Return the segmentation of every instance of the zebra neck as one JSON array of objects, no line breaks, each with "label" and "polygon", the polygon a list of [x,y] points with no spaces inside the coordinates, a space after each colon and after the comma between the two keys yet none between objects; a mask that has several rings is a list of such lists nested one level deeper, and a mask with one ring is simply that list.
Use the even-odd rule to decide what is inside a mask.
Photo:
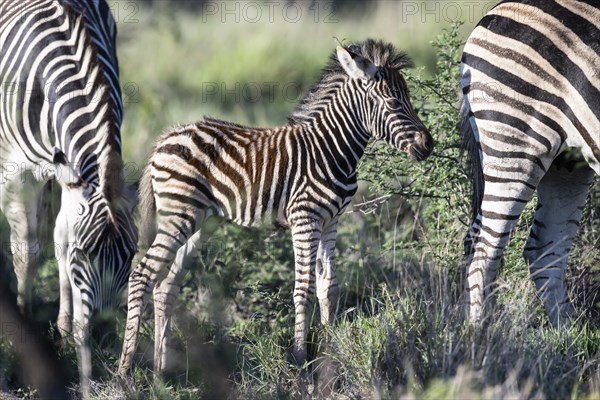
[{"label": "zebra neck", "polygon": [[[94,14],[80,5],[76,8],[74,2],[64,1],[63,7],[54,1],[37,10],[42,14],[54,17],[52,25],[56,26],[52,41],[42,49],[41,55],[31,52],[26,62],[43,69],[44,73],[38,75],[35,82],[27,77],[21,78],[32,84],[32,90],[26,93],[43,93],[43,95],[24,99],[29,115],[39,116],[39,142],[44,144],[49,154],[64,153],[68,174],[56,174],[56,179],[65,184],[72,184],[79,181],[107,190],[106,196],[112,196],[119,192],[122,185],[122,163],[120,155],[120,93],[106,76],[114,74],[117,62],[106,55],[114,51],[108,47],[102,50],[103,44],[94,39],[103,36],[99,29],[90,29],[86,24],[86,18],[92,18]],[[35,127],[26,125],[25,130],[36,136]],[[99,2],[89,2],[88,7],[97,7]],[[40,37],[44,34],[40,27]]]},{"label": "zebra neck", "polygon": [[[112,199],[120,198],[124,185],[122,157],[115,150],[116,146],[113,139],[112,128],[112,120],[108,119],[96,130],[97,137],[92,138],[90,142],[84,143],[91,145],[87,147],[72,147],[68,141],[63,143],[61,147],[55,147],[54,151],[63,152],[65,159],[61,166],[57,165],[56,179],[64,185],[85,184],[90,185],[102,191],[105,198]],[[62,151],[63,148],[71,148],[66,152]]]},{"label": "zebra neck", "polygon": [[325,106],[320,110],[314,110],[311,115],[300,120],[292,120],[292,126],[296,126],[303,131],[305,136],[310,136],[314,143],[318,143],[320,150],[324,154],[323,160],[334,164],[338,172],[348,177],[355,175],[358,163],[363,154],[370,138],[369,134],[362,126],[360,120],[351,107],[330,103]]}]

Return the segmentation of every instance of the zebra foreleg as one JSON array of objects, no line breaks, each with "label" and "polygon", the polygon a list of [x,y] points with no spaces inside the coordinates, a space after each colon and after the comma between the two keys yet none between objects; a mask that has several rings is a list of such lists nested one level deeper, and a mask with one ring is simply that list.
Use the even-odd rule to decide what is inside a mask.
[{"label": "zebra foreleg", "polygon": [[529,266],[531,276],[553,327],[569,325],[573,310],[568,298],[566,283],[566,274],[569,250],[578,231],[579,223],[589,190],[594,180],[594,171],[586,165],[570,170],[563,166],[553,165],[540,183],[538,190],[539,201],[534,221],[523,255]]},{"label": "zebra foreleg", "polygon": [[295,309],[295,321],[293,355],[295,361],[298,365],[302,365],[306,361],[307,355],[307,346],[306,342],[310,321],[310,315],[313,297],[315,293],[315,271],[316,257],[321,236],[321,225],[315,221],[309,221],[302,224],[295,224],[292,228],[292,235],[295,259],[295,284],[293,298]]},{"label": "zebra foreleg", "polygon": [[319,244],[316,268],[316,291],[319,304],[321,323],[326,326],[333,323],[336,317],[339,294],[339,289],[336,276],[335,253],[335,249],[337,233],[337,224],[338,218],[336,217],[324,230]]},{"label": "zebra foreleg", "polygon": [[171,315],[173,303],[176,299],[180,289],[181,278],[186,270],[196,258],[197,250],[201,236],[200,229],[177,251],[175,259],[166,277],[156,285],[153,292],[155,322],[154,365],[155,379],[158,379],[167,366],[167,357],[168,343],[172,329],[171,324]]},{"label": "zebra foreleg", "polygon": [[73,318],[73,336],[77,345],[77,352],[80,377],[80,390],[83,399],[89,398],[90,392],[90,384],[92,373],[92,357],[89,339],[90,333],[90,320],[92,312],[91,305],[91,299],[85,297],[82,291],[73,286]]},{"label": "zebra foreleg", "polygon": [[42,185],[33,179],[30,174],[19,174],[16,178],[1,185],[1,200],[2,210],[11,228],[10,241],[10,250],[12,254],[15,274],[17,278],[17,305],[23,314],[26,310],[26,305],[30,300],[33,274],[39,257],[40,248],[37,235],[38,216],[37,215],[39,198]]},{"label": "zebra foreleg", "polygon": [[72,290],[68,270],[68,232],[69,228],[64,210],[61,208],[56,220],[54,231],[55,249],[55,256],[58,264],[59,272],[59,283],[60,287],[59,306],[59,310],[57,324],[59,332],[63,338],[69,337],[72,332],[73,312]]},{"label": "zebra foreleg", "polygon": [[[338,218],[337,217],[327,225],[322,234],[317,255],[316,274],[316,291],[319,302],[320,317],[322,325],[330,325],[334,323],[336,317],[339,297],[339,288],[336,276],[335,251]],[[329,398],[333,394],[334,388],[338,378],[338,371],[339,365],[331,355],[334,350],[331,345],[330,339],[326,333],[326,338],[324,347],[319,351],[320,355],[315,369],[318,373],[318,395],[324,398]]]}]

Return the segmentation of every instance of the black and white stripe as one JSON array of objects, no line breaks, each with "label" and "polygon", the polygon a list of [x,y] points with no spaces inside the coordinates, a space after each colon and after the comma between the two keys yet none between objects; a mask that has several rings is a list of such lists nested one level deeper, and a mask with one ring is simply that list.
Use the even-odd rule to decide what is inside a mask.
[{"label": "black and white stripe", "polygon": [[136,250],[137,234],[131,215],[133,205],[124,183],[120,144],[120,128],[122,117],[122,105],[115,45],[116,26],[106,1],[40,0],[15,1],[1,0],[0,5],[0,121],[0,205],[11,226],[11,242],[18,244],[20,251],[12,255],[18,282],[18,303],[24,308],[31,279],[31,270],[36,264],[39,248],[36,232],[38,223],[46,223],[47,216],[37,214],[40,191],[46,180],[54,178],[62,188],[61,208],[56,221],[54,235],[60,274],[61,292],[58,325],[63,334],[73,332],[77,342],[83,391],[86,396],[91,369],[91,355],[88,343],[89,320],[94,309],[113,306],[118,292],[127,283],[131,260]]},{"label": "black and white stripe", "polygon": [[177,127],[162,136],[156,145],[140,184],[142,213],[152,222],[151,215],[157,210],[157,233],[146,255],[132,273],[129,284],[128,317],[119,372],[125,373],[132,365],[142,311],[149,293],[153,291],[155,318],[155,372],[160,373],[165,366],[166,354],[165,342],[169,331],[171,305],[179,290],[178,278],[188,256],[194,252],[203,219],[213,213],[244,226],[253,226],[267,220],[278,226],[291,229],[295,254],[295,287],[293,296],[296,314],[294,355],[300,364],[306,359],[306,338],[309,324],[307,311],[315,294],[319,300],[322,322],[331,323],[335,316],[338,292],[334,256],[338,218],[349,203],[357,188],[356,167],[368,141],[373,137],[405,151],[418,161],[426,158],[432,150],[433,143],[430,135],[414,111],[400,70],[410,64],[406,56],[395,51],[391,45],[378,41],[369,40],[346,47],[339,47],[318,81],[302,101],[285,126],[267,129],[251,128],[208,118],[196,123]]},{"label": "black and white stripe", "polygon": [[470,295],[470,317],[474,322],[480,319],[485,298],[489,294],[511,232],[526,204],[537,190],[538,204],[533,225],[524,252],[534,282],[553,326],[566,323],[573,312],[566,293],[565,276],[569,250],[576,234],[587,194],[596,174],[600,173],[600,79],[597,72],[600,62],[600,3],[592,1],[556,0],[550,1],[522,0],[502,2],[485,16],[468,39],[462,59],[461,82],[464,95],[465,140],[469,143],[475,173],[474,222],[465,242],[467,254],[470,258],[468,273],[468,288]]}]

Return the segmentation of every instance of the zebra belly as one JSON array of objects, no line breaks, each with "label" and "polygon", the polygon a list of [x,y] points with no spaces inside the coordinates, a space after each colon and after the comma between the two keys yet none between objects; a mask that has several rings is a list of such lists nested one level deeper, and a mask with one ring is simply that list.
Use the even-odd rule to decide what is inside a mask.
[{"label": "zebra belly", "polygon": [[260,227],[271,226],[280,229],[289,227],[285,214],[285,201],[282,201],[282,194],[278,192],[277,188],[263,185],[262,189],[258,184],[246,187],[241,193],[241,200],[229,199],[230,207],[221,207],[227,210],[223,214],[226,218],[236,224],[247,227]]}]

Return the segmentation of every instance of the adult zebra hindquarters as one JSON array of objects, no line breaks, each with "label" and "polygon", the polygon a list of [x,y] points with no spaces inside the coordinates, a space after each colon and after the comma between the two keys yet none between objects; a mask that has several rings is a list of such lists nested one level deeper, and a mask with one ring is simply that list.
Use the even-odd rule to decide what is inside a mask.
[{"label": "adult zebra hindquarters", "polygon": [[346,47],[338,46],[319,79],[290,116],[286,125],[275,128],[252,128],[210,118],[171,129],[159,139],[145,170],[141,187],[142,213],[156,207],[157,231],[151,246],[130,276],[127,323],[119,368],[121,374],[126,374],[132,365],[142,313],[151,292],[154,300],[155,324],[154,372],[158,378],[167,365],[167,340],[170,331],[171,307],[179,290],[179,278],[199,241],[202,221],[215,213],[237,224],[250,227],[266,222],[291,230],[294,250],[295,282],[293,297],[295,316],[293,355],[299,366],[306,361],[310,311],[314,296],[319,300],[321,323],[332,324],[335,318],[339,289],[336,276],[335,249],[338,221],[357,189],[357,165],[369,140],[374,138],[402,150],[417,161],[426,158],[433,150],[433,140],[411,105],[406,83],[401,74],[401,69],[412,65],[406,55],[396,51],[392,45],[379,41],[368,40]]},{"label": "adult zebra hindquarters", "polygon": [[[600,7],[570,0],[548,1],[520,0],[502,2],[485,16],[469,37],[462,58],[461,76],[466,116],[473,136],[465,139],[473,144],[476,173],[475,187],[473,223],[465,241],[468,264],[467,289],[470,299],[470,319],[478,323],[483,317],[482,309],[491,289],[506,246],[524,208],[537,190],[538,206],[524,253],[535,285],[553,327],[569,325],[572,309],[567,295],[565,279],[569,251],[576,233],[594,172],[600,173],[600,82],[594,73],[600,60],[597,44],[600,37]],[[578,163],[564,163],[564,154],[580,149]]]}]

